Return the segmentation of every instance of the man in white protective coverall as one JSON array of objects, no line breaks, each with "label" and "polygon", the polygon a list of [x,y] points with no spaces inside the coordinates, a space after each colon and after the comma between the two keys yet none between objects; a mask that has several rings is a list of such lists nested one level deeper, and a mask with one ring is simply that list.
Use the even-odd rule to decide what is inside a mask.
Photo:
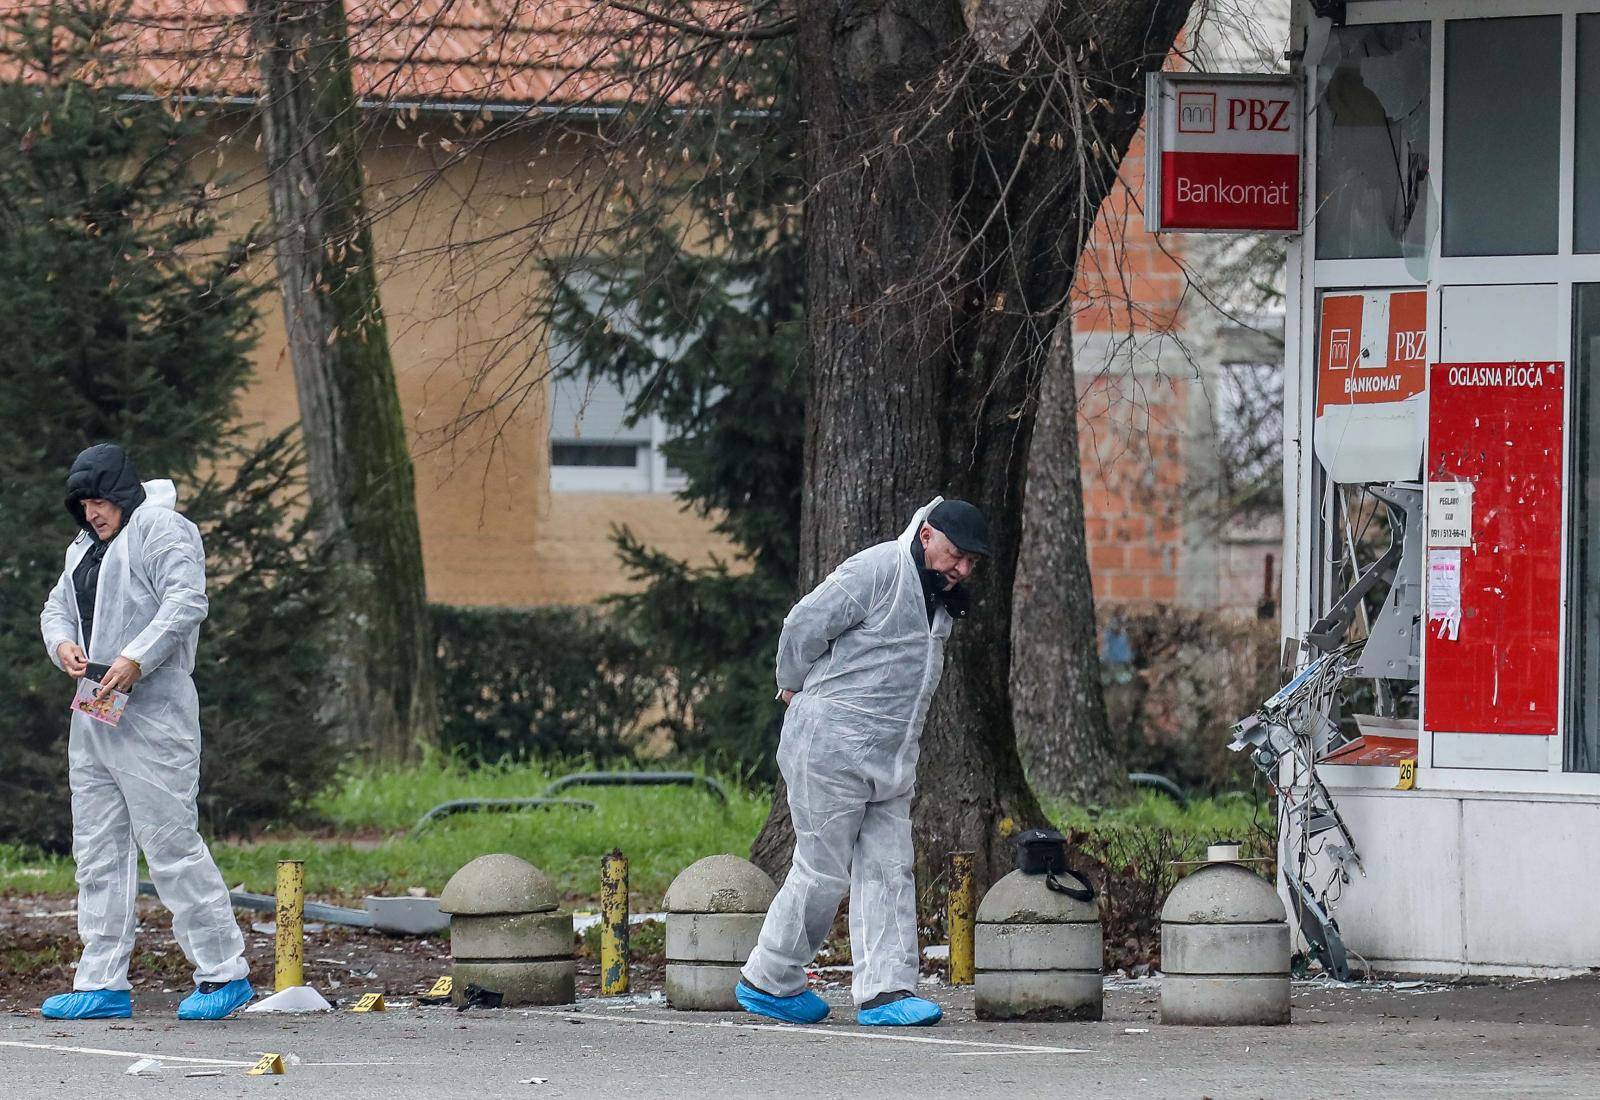
[{"label": "man in white protective coverall", "polygon": [[778,650],[776,682],[788,707],[777,759],[787,787],[795,838],[792,866],[771,907],[735,991],[741,1006],[753,1013],[787,1022],[814,1023],[829,1014],[826,1002],[806,988],[806,968],[825,941],[847,888],[857,1021],[864,1025],[932,1025],[943,1016],[939,1005],[914,995],[919,968],[911,812],[920,734],[942,671],[944,640],[969,605],[965,583],[980,558],[989,554],[986,519],[965,501],[936,499],[922,508],[898,539],[873,546],[850,557],[793,608],[785,619]]},{"label": "man in white protective coverall", "polygon": [[131,1017],[129,963],[135,936],[138,854],[142,850],[161,901],[173,912],[173,934],[195,973],[197,989],[180,1004],[179,1019],[222,1019],[253,998],[242,938],[224,882],[196,826],[201,745],[197,695],[192,679],[200,624],[207,614],[203,544],[196,526],[176,511],[176,491],[170,480],[141,483],[132,461],[115,444],[99,444],[80,453],[68,475],[66,508],[82,529],[67,550],[65,566],[41,613],[42,638],[52,661],[75,680],[90,679],[129,696],[118,725],[106,724],[76,710],[71,714],[69,757],[80,936],[84,944],[71,992],[47,998],[40,1012],[51,1019],[110,1019]]}]

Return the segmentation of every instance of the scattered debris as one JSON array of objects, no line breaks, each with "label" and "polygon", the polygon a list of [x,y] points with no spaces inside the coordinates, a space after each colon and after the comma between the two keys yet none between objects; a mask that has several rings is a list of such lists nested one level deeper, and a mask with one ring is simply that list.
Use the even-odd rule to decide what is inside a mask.
[{"label": "scattered debris", "polygon": [[[251,927],[252,931],[264,935],[276,935],[276,922],[252,922]],[[325,930],[327,924],[320,922],[310,922],[303,924],[303,931],[307,933],[317,933]]]},{"label": "scattered debris", "polygon": [[1297,980],[1292,983],[1296,991],[1317,990],[1333,990],[1378,993],[1402,993],[1410,995],[1425,995],[1449,991],[1453,987],[1447,984],[1417,980],[1363,980],[1339,981],[1327,974],[1320,974],[1312,978]]},{"label": "scattered debris", "polygon": [[475,984],[470,983],[465,986],[463,1003],[458,1010],[463,1011],[472,1008],[500,1009],[503,1005],[503,992],[486,989]]},{"label": "scattered debris", "polygon": [[[573,915],[574,932],[580,936],[588,929],[599,924],[601,919],[599,913],[587,911],[575,911]],[[666,912],[655,912],[653,913],[631,914],[629,918],[630,926],[644,924],[650,922],[666,922]]]}]

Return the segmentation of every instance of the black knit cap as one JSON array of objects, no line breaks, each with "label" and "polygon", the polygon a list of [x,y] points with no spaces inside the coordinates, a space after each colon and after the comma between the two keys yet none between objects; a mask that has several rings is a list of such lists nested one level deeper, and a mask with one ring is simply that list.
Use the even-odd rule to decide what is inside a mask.
[{"label": "black knit cap", "polygon": [[95,536],[92,526],[86,520],[83,501],[91,499],[107,500],[122,509],[125,523],[127,514],[142,503],[146,495],[137,468],[120,446],[112,443],[101,443],[90,447],[79,454],[73,463],[67,479],[65,507],[81,528]]},{"label": "black knit cap", "polygon": [[926,521],[930,526],[944,534],[957,548],[966,553],[985,555],[990,554],[987,520],[980,510],[968,502],[957,499],[948,499],[935,506],[929,514]]}]

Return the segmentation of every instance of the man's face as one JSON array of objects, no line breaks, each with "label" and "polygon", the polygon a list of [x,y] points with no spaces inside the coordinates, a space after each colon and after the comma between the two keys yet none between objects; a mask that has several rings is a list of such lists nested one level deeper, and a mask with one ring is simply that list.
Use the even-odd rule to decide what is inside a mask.
[{"label": "man's face", "polygon": [[926,568],[942,574],[945,578],[945,586],[947,590],[967,580],[972,574],[981,556],[960,550],[941,532],[925,523],[918,534],[924,549],[924,563]]},{"label": "man's face", "polygon": [[107,500],[90,498],[82,502],[86,519],[100,540],[105,541],[117,532],[121,525],[123,513],[119,506]]}]

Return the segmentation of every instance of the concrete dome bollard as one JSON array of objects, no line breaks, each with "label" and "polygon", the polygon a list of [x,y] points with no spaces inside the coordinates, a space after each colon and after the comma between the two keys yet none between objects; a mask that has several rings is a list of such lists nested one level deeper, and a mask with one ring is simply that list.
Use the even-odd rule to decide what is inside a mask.
[{"label": "concrete dome bollard", "polygon": [[744,859],[725,854],[702,858],[679,874],[666,893],[666,998],[673,1009],[734,1011],[740,1008],[733,993],[742,967],[756,944],[766,912],[776,894],[776,886],[766,873]]},{"label": "concrete dome bollard", "polygon": [[1098,903],[1079,900],[1049,889],[1044,875],[1028,875],[1019,870],[1007,874],[988,891],[978,908],[975,935],[975,976],[976,1016],[990,1020],[1101,1020],[1103,1005],[1102,975],[1103,943]]},{"label": "concrete dome bollard", "polygon": [[556,892],[546,875],[527,862],[509,854],[488,854],[472,860],[453,876],[439,898],[441,911],[451,914],[450,927],[454,1002],[464,1004],[468,983],[501,994],[505,1006],[567,1004],[575,1000],[574,924],[570,913],[559,913]]},{"label": "concrete dome bollard", "polygon": [[1161,1021],[1165,1024],[1226,1026],[1287,1024],[1290,1018],[1290,936],[1285,907],[1270,883],[1236,861],[1238,845],[1212,845],[1207,860],[1173,888],[1162,910],[1162,986],[1160,998]]}]

